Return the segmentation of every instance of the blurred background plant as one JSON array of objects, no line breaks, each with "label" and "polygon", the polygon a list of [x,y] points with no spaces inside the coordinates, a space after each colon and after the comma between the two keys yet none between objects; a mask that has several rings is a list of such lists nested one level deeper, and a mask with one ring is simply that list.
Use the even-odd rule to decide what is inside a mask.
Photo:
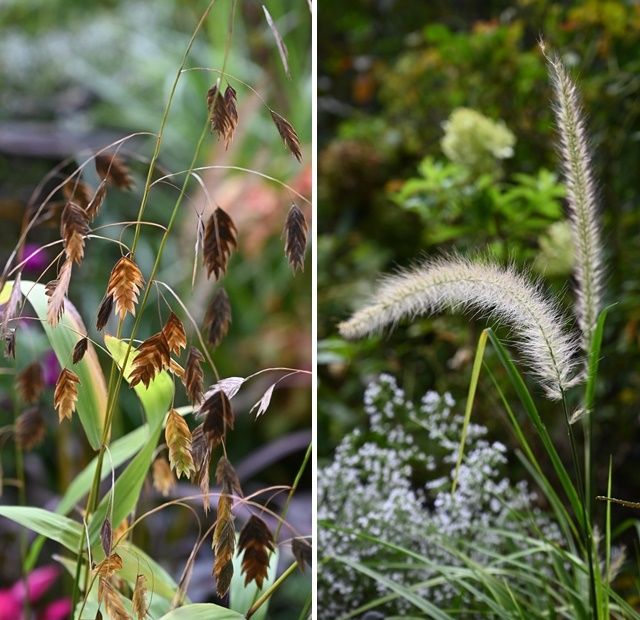
[{"label": "blurred background plant", "polygon": [[[631,2],[582,0],[570,3],[551,1],[432,2],[413,5],[409,12],[398,2],[358,1],[338,10],[335,2],[328,0],[319,15],[319,46],[319,230],[318,234],[319,372],[319,446],[320,462],[327,462],[346,433],[367,424],[360,404],[364,387],[381,372],[391,372],[413,401],[427,390],[450,391],[457,402],[465,399],[474,351],[481,326],[461,318],[420,319],[391,334],[350,344],[337,337],[336,326],[370,295],[375,278],[424,256],[456,248],[469,255],[485,248],[495,258],[535,270],[555,293],[564,295],[573,260],[564,210],[564,189],[554,171],[558,169],[545,62],[537,43],[541,32],[579,79],[586,110],[601,204],[608,274],[606,300],[617,303],[607,320],[594,419],[596,489],[605,494],[610,455],[613,463],[614,495],[638,497],[640,479],[633,465],[639,453],[640,356],[638,352],[640,212],[637,182],[628,172],[640,164],[639,52],[635,42],[640,32],[640,8]],[[517,443],[496,411],[495,392],[487,377],[481,377],[473,417],[511,450]],[[562,420],[543,401],[540,408],[566,463],[571,459]],[[637,606],[637,570],[627,561],[616,583],[628,592],[629,601]],[[611,516],[626,545],[636,545],[628,527],[635,514],[618,509]],[[509,478],[527,477],[516,461],[508,463]],[[489,350],[488,362],[501,386],[506,384]],[[475,117],[473,133],[465,129],[464,117]],[[474,154],[462,158],[456,143]]]},{"label": "blurred background plant", "polygon": [[[249,168],[283,181],[306,199],[311,196],[311,19],[308,4],[273,0],[266,4],[288,48],[288,78],[261,5],[240,3],[226,69],[238,94],[239,129],[229,150],[214,136],[207,138],[196,165],[215,167],[201,172],[205,190],[192,182],[174,233],[168,240],[158,278],[173,288],[201,325],[214,288],[200,269],[192,287],[193,253],[197,231],[196,214],[217,204],[232,215],[241,239],[225,286],[233,310],[233,325],[226,340],[215,350],[215,362],[223,376],[247,376],[261,368],[278,366],[311,369],[311,314],[310,269],[293,277],[283,253],[282,229],[289,207],[300,198],[277,182],[241,171]],[[60,181],[56,178],[34,192],[45,173],[68,157],[82,163],[94,150],[133,132],[157,131],[173,78],[193,28],[208,3],[203,0],[125,1],[11,0],[3,4],[0,26],[0,216],[5,224],[0,231],[0,258],[4,264],[15,244],[25,210],[37,202]],[[254,423],[247,413],[274,378],[260,376],[233,402],[239,414],[229,454],[248,492],[274,484],[291,484],[311,439],[309,380],[302,374],[283,382],[274,394],[271,412]],[[231,0],[220,0],[197,39],[179,83],[167,125],[157,175],[187,169],[207,115],[206,92],[219,75],[203,68],[222,66]],[[50,420],[45,442],[25,457],[29,505],[51,507],[92,455],[79,434]],[[173,574],[180,570],[196,536],[188,516],[158,514],[139,529],[140,543]],[[83,268],[74,274],[69,295],[95,337],[94,318],[112,267],[121,254],[116,244],[89,247]],[[135,220],[154,137],[141,135],[126,141],[120,152],[131,166],[135,193],[111,191],[102,216],[103,224]],[[45,402],[50,402],[58,368],[43,332],[25,323],[21,328],[17,365],[36,360],[52,380],[46,382]],[[16,529],[3,519],[0,531],[0,583],[9,585],[20,577]],[[274,600],[273,613],[283,618],[296,618],[305,601],[307,576],[293,576]],[[304,159],[301,167],[283,145],[263,100],[294,124],[303,143]],[[306,471],[288,517],[299,531],[310,534],[310,473]],[[144,219],[165,224],[177,194],[170,186],[153,191]],[[140,424],[140,408],[133,394],[123,393],[120,413],[114,419],[114,436],[125,434]],[[195,564],[190,594],[194,600],[213,600],[210,556]],[[143,273],[150,272],[160,239],[159,233],[141,235],[135,258]],[[5,483],[0,503],[15,503],[13,450],[1,449]],[[55,219],[31,233],[25,256],[59,236]],[[11,377],[0,376],[3,425],[13,420]],[[56,254],[47,248],[29,260],[24,277],[35,278]],[[159,330],[159,312],[151,307],[144,320],[146,332]],[[143,495],[143,506],[157,502],[157,494],[149,487]],[[105,228],[101,234],[118,237],[119,227]],[[121,240],[130,243],[133,227],[123,231]],[[89,168],[87,181],[98,183]],[[274,507],[283,504],[285,497],[276,497]],[[168,291],[162,291],[170,303],[175,303]],[[232,165],[239,170],[214,169]]]}]

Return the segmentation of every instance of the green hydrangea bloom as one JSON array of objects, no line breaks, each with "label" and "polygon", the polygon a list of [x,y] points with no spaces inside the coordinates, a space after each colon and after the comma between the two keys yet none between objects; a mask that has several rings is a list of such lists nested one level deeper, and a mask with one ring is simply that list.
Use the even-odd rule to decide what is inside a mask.
[{"label": "green hydrangea bloom", "polygon": [[467,108],[457,108],[451,114],[448,120],[443,123],[445,134],[441,141],[441,147],[445,155],[453,162],[466,167],[474,174],[493,173],[499,170],[499,161],[513,156],[513,150],[516,140],[515,136],[502,121],[494,121],[473,109]]},{"label": "green hydrangea bloom", "polygon": [[572,234],[571,227],[567,221],[558,221],[549,226],[544,235],[540,236],[538,240],[540,251],[535,260],[534,267],[537,271],[546,275],[553,276],[567,275],[572,272],[574,264],[574,258]]}]

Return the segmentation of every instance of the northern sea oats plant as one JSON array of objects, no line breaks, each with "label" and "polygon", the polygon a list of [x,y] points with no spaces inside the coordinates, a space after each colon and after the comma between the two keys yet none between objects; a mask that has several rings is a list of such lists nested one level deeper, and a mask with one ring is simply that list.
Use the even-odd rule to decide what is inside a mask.
[{"label": "northern sea oats plant", "polygon": [[[571,450],[571,466],[565,465],[527,387],[499,337],[492,328],[485,329],[479,339],[456,462],[449,479],[451,498],[455,498],[466,463],[464,451],[471,427],[470,419],[486,346],[489,339],[542,445],[556,479],[548,478],[503,388],[488,368],[487,370],[522,449],[521,458],[551,507],[554,521],[562,535],[562,542],[520,532],[514,539],[540,554],[548,579],[540,600],[547,599],[544,609],[516,584],[526,569],[515,559],[518,554],[494,552],[494,557],[480,565],[465,555],[464,564],[470,573],[458,572],[452,567],[460,557],[453,548],[449,549],[449,561],[433,565],[434,570],[459,585],[469,598],[456,601],[450,611],[481,616],[542,618],[555,617],[578,618],[640,617],[613,589],[609,506],[604,523],[596,522],[593,512],[594,493],[591,461],[592,423],[600,348],[607,309],[603,310],[604,278],[603,251],[589,147],[577,88],[558,56],[549,52],[542,41],[540,47],[546,59],[552,88],[562,169],[567,192],[568,217],[574,253],[574,312],[577,330],[558,302],[546,293],[541,282],[509,265],[503,265],[484,257],[442,256],[384,279],[368,304],[338,326],[343,338],[358,338],[396,325],[403,319],[445,312],[458,312],[488,320],[505,330],[528,374],[532,376],[548,398],[557,402],[565,421]],[[374,580],[392,598],[401,597],[415,609],[420,609],[427,617],[448,618],[447,610],[432,605],[433,600],[420,594],[421,584],[398,574],[390,579],[371,566],[347,560],[343,561],[353,571]],[[407,561],[427,562],[428,555],[415,552],[407,540],[401,549],[381,533],[368,539],[402,554]],[[328,527],[343,528],[349,537],[367,537],[359,520],[346,524],[344,518]],[[584,383],[581,405],[571,415],[572,389]],[[383,602],[384,597],[371,603],[371,608]],[[330,544],[323,553],[334,554]],[[583,459],[577,454],[582,443]],[[604,531],[604,545],[598,532]]]},{"label": "northern sea oats plant", "polygon": [[[303,146],[291,122],[270,107],[258,90],[227,72],[238,2],[231,0],[220,68],[189,68],[189,55],[197,35],[208,19],[215,19],[214,0],[208,4],[192,34],[171,87],[158,133],[151,134],[155,145],[147,166],[141,193],[137,191],[134,169],[124,154],[130,135],[104,147],[78,165],[72,159],[57,166],[41,183],[24,215],[19,239],[0,275],[0,328],[11,373],[15,373],[13,401],[16,413],[15,423],[2,429],[2,443],[14,438],[20,506],[0,506],[0,516],[10,519],[40,535],[20,559],[25,576],[36,563],[45,537],[61,545],[66,552],[57,559],[73,577],[73,613],[76,618],[263,618],[272,595],[309,560],[308,545],[287,518],[288,507],[310,458],[310,445],[291,485],[265,488],[246,495],[227,452],[236,420],[234,396],[254,377],[273,376],[268,388],[249,413],[265,414],[275,389],[288,378],[311,373],[295,368],[264,368],[247,377],[224,377],[214,362],[215,350],[231,330],[232,308],[224,286],[241,233],[230,214],[213,200],[200,174],[211,168],[237,171],[279,184],[298,205],[310,205],[309,199],[288,184],[258,171],[231,165],[195,167],[210,132],[229,150],[242,119],[235,87],[247,89],[263,103],[274,131],[297,164],[303,160]],[[43,367],[38,360],[23,364],[30,348],[22,342],[25,322],[41,324],[61,368],[54,385],[53,402],[61,428],[77,418],[96,457],[67,486],[53,511],[27,505],[23,454],[46,439]],[[187,298],[183,300],[161,276],[162,257],[183,205],[192,205],[188,189],[193,180],[210,200],[211,215],[195,209],[197,235],[192,258],[193,280],[201,262],[213,294],[202,326],[193,318]],[[173,173],[161,168],[159,160],[169,116],[180,77],[188,70],[207,71],[217,76],[209,91],[201,95],[207,116],[188,169]],[[180,575],[172,576],[132,538],[136,528],[151,516],[174,508],[185,508],[194,516],[200,530]],[[75,269],[82,269],[84,257],[102,242],[116,243],[121,253],[104,285],[104,296],[95,311],[96,332],[102,332],[103,344],[89,331],[68,296]],[[21,275],[31,256],[26,250],[28,235],[48,221],[59,221],[60,238],[46,245],[61,250],[34,282]],[[293,204],[283,216],[284,257],[294,274],[303,269],[308,235],[306,208]],[[213,549],[211,589],[220,603],[191,604],[186,596],[197,554],[206,543]],[[130,433],[118,437],[116,420],[121,394],[129,388],[137,397],[147,421]],[[109,210],[110,197],[122,191],[138,203],[136,220],[101,224],[101,216]],[[153,194],[165,184],[179,194],[165,220],[157,223],[144,219]],[[136,512],[147,477],[166,500],[140,515]],[[140,266],[140,241],[157,230],[161,236],[149,271]],[[264,13],[288,73],[285,45],[267,8]],[[151,335],[147,325],[155,301],[161,328]],[[280,513],[269,506],[271,496],[284,493],[287,498]],[[178,478],[195,483],[190,493],[174,493]],[[288,552],[292,560],[276,580],[277,563]],[[98,351],[109,359],[108,377],[103,373]],[[191,503],[203,503],[205,521],[201,521]],[[180,383],[184,385],[186,405],[178,406]],[[117,229],[119,237],[104,237],[108,229]],[[42,285],[51,269],[56,277]],[[97,184],[92,183],[91,166],[95,169]],[[215,519],[207,515],[214,506]]]}]

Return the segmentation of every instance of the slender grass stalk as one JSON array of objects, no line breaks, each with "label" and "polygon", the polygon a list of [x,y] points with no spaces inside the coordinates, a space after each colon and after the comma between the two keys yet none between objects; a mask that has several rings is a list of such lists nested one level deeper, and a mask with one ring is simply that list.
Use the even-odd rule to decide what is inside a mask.
[{"label": "slender grass stalk", "polygon": [[196,37],[211,11],[216,0],[211,0],[202,14],[193,32],[183,55],[179,68],[176,73],[166,105],[164,109],[159,131],[157,135],[154,151],[150,163],[139,211],[136,220],[137,220],[131,252],[134,257],[140,233],[140,226],[150,193],[151,182],[159,155],[169,114],[177,87],[179,81]]},{"label": "slender grass stalk", "polygon": [[[28,548],[27,533],[23,528],[19,534],[21,577],[25,590],[25,595],[23,603],[24,618],[30,617],[29,588],[28,575],[25,568],[25,560]],[[15,458],[19,505],[27,507],[26,488],[26,480],[24,464],[24,453],[22,447],[15,441]],[[17,405],[16,404],[15,415],[16,420],[18,415]],[[14,403],[18,402],[14,396]]]},{"label": "slender grass stalk", "polygon": [[488,334],[488,330],[483,330],[480,336],[476,350],[469,387],[460,442],[453,481],[451,493],[454,494],[457,486],[459,471],[462,463],[469,425],[480,373],[482,367]]},{"label": "slender grass stalk", "polygon": [[290,575],[294,573],[298,565],[297,561],[294,561],[280,576],[255,602],[247,612],[245,616],[247,620],[253,616],[262,605],[266,603],[287,579]]},{"label": "slender grass stalk", "polygon": [[563,392],[562,399],[562,405],[571,451],[577,486],[579,492],[582,509],[582,529],[583,543],[587,559],[589,571],[589,593],[590,609],[595,611],[595,617],[599,619],[598,593],[597,593],[595,569],[594,564],[597,560],[594,556],[595,551],[594,549],[591,516],[588,511],[587,502],[581,469],[581,462],[578,456],[575,437],[569,416],[566,397]]},{"label": "slender grass stalk", "polygon": [[[187,173],[181,192],[172,212],[169,225],[165,231],[156,258],[152,275],[147,282],[143,299],[140,305],[137,318],[132,331],[124,361],[116,379],[117,364],[112,360],[109,381],[107,411],[94,478],[88,498],[85,512],[87,520],[96,509],[105,450],[110,433],[112,419],[123,375],[131,350],[134,337],[148,297],[152,282],[158,267],[162,252],[186,189],[189,177]],[[148,172],[139,211],[137,216],[131,255],[134,256],[140,233],[145,208],[148,201],[152,180],[164,135],[167,122],[179,80],[196,37],[217,0],[211,0],[202,14],[190,38],[175,76],[163,114]],[[73,595],[73,608],[75,609],[79,592],[79,582],[82,551],[80,546]],[[206,124],[195,150],[191,166],[195,165],[206,131]],[[120,319],[117,330],[117,337],[121,336],[124,319]],[[88,582],[90,568],[87,563],[85,574],[85,589]]]},{"label": "slender grass stalk", "polygon": [[[611,502],[607,502],[606,508],[605,525],[605,576],[606,584],[609,588],[611,584],[610,574],[611,556]],[[607,496],[611,498],[612,484],[612,458],[610,455],[609,460],[608,476],[607,491]],[[609,595],[607,594],[604,598],[604,609],[603,618],[609,618]]]},{"label": "slender grass stalk", "polygon": [[281,520],[278,523],[277,528],[274,534],[274,539],[277,541],[283,524],[286,519],[291,500],[297,489],[299,483],[306,468],[312,453],[313,445],[311,442],[306,451],[302,462],[299,468],[293,483],[288,493],[282,512]]}]

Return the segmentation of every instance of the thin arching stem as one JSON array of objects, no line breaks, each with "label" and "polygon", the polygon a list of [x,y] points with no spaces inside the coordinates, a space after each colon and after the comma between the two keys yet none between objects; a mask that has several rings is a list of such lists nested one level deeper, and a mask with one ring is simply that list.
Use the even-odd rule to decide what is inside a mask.
[{"label": "thin arching stem", "polygon": [[[107,408],[102,439],[97,461],[96,471],[87,501],[86,512],[87,518],[94,512],[97,505],[102,467],[106,445],[109,437],[113,413],[115,408],[123,375],[132,347],[133,340],[150,290],[151,282],[155,276],[163,248],[178,210],[183,192],[181,194],[174,209],[155,261],[153,274],[149,279],[134,327],[120,372],[116,372],[117,364],[112,360],[109,382]],[[136,219],[137,223],[131,250],[133,257],[138,242],[144,211],[147,204],[151,187],[151,182],[160,150],[169,114],[180,77],[195,39],[208,16],[216,0],[211,0],[202,14],[193,32],[185,50],[180,66],[176,74],[163,114],[143,193],[140,208]],[[82,549],[79,549],[73,600],[73,608],[75,608],[77,601],[81,562],[80,558]],[[192,166],[195,165],[203,138],[204,133],[195,150]],[[118,325],[117,336],[121,336],[123,321],[121,318]],[[89,581],[89,566],[85,572],[85,587]]]}]

